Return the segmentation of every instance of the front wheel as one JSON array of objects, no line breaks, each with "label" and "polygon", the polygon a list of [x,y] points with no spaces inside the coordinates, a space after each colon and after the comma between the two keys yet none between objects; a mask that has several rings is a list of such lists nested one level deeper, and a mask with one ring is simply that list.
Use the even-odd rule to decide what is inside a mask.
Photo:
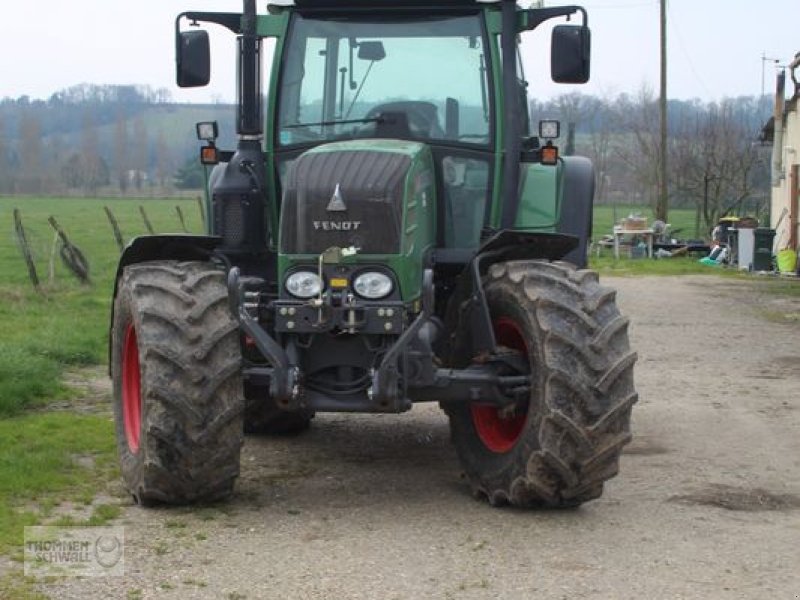
[{"label": "front wheel", "polygon": [[542,261],[515,261],[493,265],[483,283],[498,345],[518,351],[527,358],[532,378],[530,400],[503,411],[488,405],[466,403],[444,406],[450,418],[452,439],[473,490],[495,504],[556,507],[575,506],[600,496],[605,481],[617,474],[620,451],[630,440],[630,414],[637,397],[633,383],[633,366],[637,356],[630,351],[627,334],[628,321],[617,310],[614,291],[600,286],[596,274],[567,264]]},{"label": "front wheel", "polygon": [[124,482],[137,503],[146,505],[161,502],[178,504],[219,499],[230,494],[239,471],[240,450],[243,439],[243,399],[238,325],[229,312],[224,273],[209,263],[161,261],[126,266],[118,284],[112,331],[112,371],[117,442]]}]

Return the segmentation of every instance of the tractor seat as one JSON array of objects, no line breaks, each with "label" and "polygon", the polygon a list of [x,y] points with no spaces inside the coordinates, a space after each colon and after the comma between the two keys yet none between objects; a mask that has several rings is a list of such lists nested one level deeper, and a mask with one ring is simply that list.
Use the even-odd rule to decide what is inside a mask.
[{"label": "tractor seat", "polygon": [[[378,105],[369,110],[366,116],[367,119],[383,116],[386,122],[376,123],[376,137],[388,137],[404,139],[415,138],[444,138],[445,134],[439,123],[438,114],[438,107],[433,103],[425,101],[398,101]],[[402,114],[405,119],[405,124],[395,117]],[[390,122],[394,116],[394,125]]]},{"label": "tractor seat", "polygon": [[368,118],[379,118],[380,120],[374,124],[374,136],[377,138],[400,139],[410,139],[412,136],[410,128],[408,115],[403,111],[381,111]]}]

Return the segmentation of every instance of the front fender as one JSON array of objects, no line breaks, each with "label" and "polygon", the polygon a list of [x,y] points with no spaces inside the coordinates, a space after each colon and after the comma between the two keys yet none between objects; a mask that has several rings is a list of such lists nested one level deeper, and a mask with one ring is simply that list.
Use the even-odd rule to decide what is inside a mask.
[{"label": "front fender", "polygon": [[125,248],[120,258],[116,272],[112,299],[109,332],[109,375],[111,375],[111,327],[114,321],[114,306],[118,290],[118,284],[124,268],[130,265],[157,260],[202,261],[208,260],[213,253],[222,243],[222,238],[213,236],[181,235],[168,235],[141,236],[133,239]]},{"label": "front fender", "polygon": [[566,255],[563,259],[574,264],[579,268],[586,268],[588,256],[588,246],[591,240],[593,221],[593,206],[595,186],[595,179],[594,168],[590,160],[583,157],[571,156],[563,158],[564,168],[563,196],[561,202],[560,218],[557,228],[558,232],[575,236],[579,242],[577,247]]}]

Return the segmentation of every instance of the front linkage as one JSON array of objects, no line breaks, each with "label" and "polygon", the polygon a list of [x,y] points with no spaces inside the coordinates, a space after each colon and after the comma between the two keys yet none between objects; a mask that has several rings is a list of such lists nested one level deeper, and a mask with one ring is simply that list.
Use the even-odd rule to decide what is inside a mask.
[{"label": "front linkage", "polygon": [[[516,404],[530,396],[530,379],[526,362],[519,353],[509,349],[481,354],[472,364],[462,369],[438,368],[433,348],[443,331],[443,323],[434,314],[433,269],[426,269],[423,278],[421,309],[416,315],[407,311],[402,302],[365,302],[352,296],[337,304],[329,293],[308,302],[280,299],[264,301],[262,280],[241,276],[238,267],[229,271],[228,284],[231,307],[245,335],[266,359],[268,366],[248,364],[243,371],[244,379],[268,385],[271,398],[285,411],[309,410],[318,411],[399,413],[409,410],[413,402],[434,401],[445,403],[462,402],[477,402],[502,409]],[[304,386],[304,375],[297,361],[296,345],[303,336],[329,334],[336,331],[352,335],[380,335],[390,331],[397,335],[385,349],[379,365],[370,372],[371,382],[362,394],[344,399]],[[262,325],[263,321],[274,323],[275,334],[284,344],[279,343]]]}]

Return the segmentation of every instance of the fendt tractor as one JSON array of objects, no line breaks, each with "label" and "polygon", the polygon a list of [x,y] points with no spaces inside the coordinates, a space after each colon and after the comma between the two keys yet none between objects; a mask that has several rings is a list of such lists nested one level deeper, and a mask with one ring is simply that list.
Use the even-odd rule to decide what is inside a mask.
[{"label": "fendt tractor", "polygon": [[[206,86],[210,79],[210,37],[201,22],[228,29],[237,37],[238,89],[235,151],[219,148],[216,122],[199,123],[200,159],[207,169],[207,235],[156,235],[133,239],[120,260],[115,287],[110,345],[117,436],[124,482],[138,504],[214,501],[232,493],[245,433],[299,433],[321,412],[403,413],[419,402],[437,402],[449,418],[452,439],[471,490],[494,505],[571,507],[601,496],[604,482],[617,473],[621,451],[630,438],[630,411],[636,399],[627,319],[619,315],[613,290],[599,286],[597,274],[585,269],[592,222],[594,174],[588,159],[558,155],[559,122],[543,120],[532,133],[518,40],[547,20],[561,18],[551,33],[551,76],[556,83],[584,83],[589,79],[590,37],[586,12],[579,6],[522,9],[512,0],[299,0],[270,4],[259,14],[254,0],[244,0],[242,13],[184,12],[176,20],[177,82],[182,87]],[[262,79],[262,65],[271,59],[269,80]]]}]

